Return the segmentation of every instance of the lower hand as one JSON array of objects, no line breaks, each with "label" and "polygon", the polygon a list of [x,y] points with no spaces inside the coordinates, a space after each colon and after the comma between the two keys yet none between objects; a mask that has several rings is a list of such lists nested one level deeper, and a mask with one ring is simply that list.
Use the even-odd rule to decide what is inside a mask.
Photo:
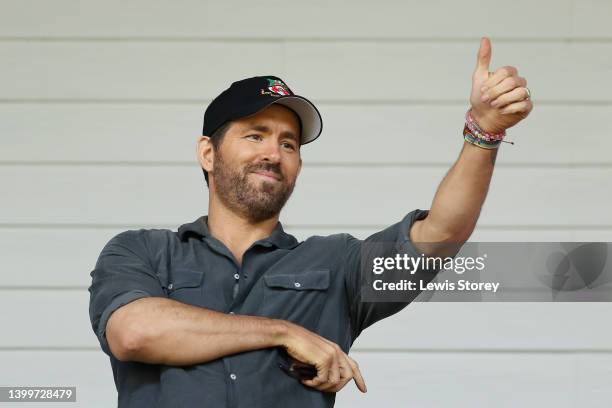
[{"label": "lower hand", "polygon": [[326,392],[339,392],[352,378],[361,392],[367,392],[366,385],[357,363],[350,357],[336,344],[296,324],[287,322],[287,331],[282,343],[290,356],[304,363],[310,364],[316,368],[318,374],[313,379],[300,381],[305,385]]}]

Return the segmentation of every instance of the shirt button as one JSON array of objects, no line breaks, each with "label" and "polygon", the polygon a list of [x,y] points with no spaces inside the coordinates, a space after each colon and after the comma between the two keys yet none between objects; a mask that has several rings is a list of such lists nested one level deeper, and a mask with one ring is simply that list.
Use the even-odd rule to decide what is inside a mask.
[{"label": "shirt button", "polygon": [[236,273],[235,275],[234,273],[234,277],[237,281],[238,279],[239,281],[240,275]]},{"label": "shirt button", "polygon": [[298,288],[302,286],[301,285],[299,282],[295,282],[294,285],[297,289]]},{"label": "shirt button", "polygon": [[237,377],[233,372],[232,374],[231,372],[230,377],[232,380],[236,380],[237,378]]}]

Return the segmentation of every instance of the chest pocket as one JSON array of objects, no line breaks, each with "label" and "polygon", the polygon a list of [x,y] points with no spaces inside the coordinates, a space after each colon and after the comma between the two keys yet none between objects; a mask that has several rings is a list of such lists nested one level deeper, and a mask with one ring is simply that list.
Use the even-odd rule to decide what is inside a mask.
[{"label": "chest pocket", "polygon": [[203,280],[204,276],[203,272],[187,269],[175,269],[172,274],[167,289],[169,298],[185,303],[198,306],[202,304],[203,298]]},{"label": "chest pocket", "polygon": [[300,325],[310,330],[314,330],[319,320],[321,311],[327,296],[330,283],[330,269],[318,269],[303,272],[298,274],[286,274],[264,275],[264,294],[261,315],[290,321]]}]

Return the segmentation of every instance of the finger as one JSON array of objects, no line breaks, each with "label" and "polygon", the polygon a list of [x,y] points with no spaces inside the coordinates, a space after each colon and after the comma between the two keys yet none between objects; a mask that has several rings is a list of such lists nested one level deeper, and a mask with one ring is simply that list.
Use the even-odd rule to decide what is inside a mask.
[{"label": "finger", "polygon": [[[493,90],[489,91],[490,99],[490,105],[498,108],[513,102],[517,102],[528,98],[526,87],[525,89],[526,81],[516,81],[509,79],[508,83],[504,85],[500,84],[500,88],[498,93],[497,87]],[[520,85],[515,85],[515,83]]]},{"label": "finger", "polygon": [[323,386],[321,390],[329,392],[337,392],[343,388],[353,377],[353,370],[351,365],[349,361],[349,358],[343,351],[339,358],[339,362],[340,376],[338,383],[332,384],[331,382],[327,385]]},{"label": "finger", "polygon": [[330,346],[330,352],[333,352],[336,359],[335,366],[338,370],[338,377],[331,377],[333,364],[330,368],[328,375],[330,376],[326,382],[324,383],[310,385],[309,383],[303,383],[306,385],[312,386],[317,389],[324,391],[331,391],[341,383],[340,387],[337,389],[341,389],[352,377],[352,373],[348,374],[351,375],[342,384],[345,375],[342,371],[343,366],[348,366],[350,369],[350,365],[346,359],[349,358],[339,346],[335,343],[322,336],[318,336],[322,341]]},{"label": "finger", "polygon": [[481,87],[481,92],[486,92],[487,90],[492,88],[501,82],[507,77],[518,76],[518,72],[516,68],[511,66],[505,66],[496,70],[485,82],[482,88]]},{"label": "finger", "polygon": [[313,378],[309,380],[304,380],[303,383],[311,387],[316,387],[327,382],[329,377],[329,371],[332,363],[328,360],[321,364],[316,365],[317,375]]},{"label": "finger", "polygon": [[488,75],[492,52],[490,40],[486,37],[482,37],[480,42],[480,46],[478,51],[477,58],[476,73],[485,77],[485,79]]},{"label": "finger", "polygon": [[322,376],[318,375],[317,376],[309,380],[301,380],[301,382],[305,385],[309,387],[316,388],[320,387],[322,384],[326,384],[326,376],[324,379]]},{"label": "finger", "polygon": [[327,392],[331,392],[335,393],[338,392],[345,387],[346,384],[350,381],[352,377],[351,378],[341,379],[339,383],[334,385],[329,385],[325,387],[316,387],[321,391]]},{"label": "finger", "polygon": [[327,383],[332,385],[333,386],[337,385],[340,380],[340,368],[337,353],[334,353],[334,356],[332,364],[329,371],[329,376],[327,380]]},{"label": "finger", "polygon": [[489,103],[496,99],[500,96],[506,93],[511,91],[516,88],[525,87],[527,83],[525,79],[521,77],[508,77],[500,83],[494,87],[482,93],[481,98],[480,98],[483,103],[489,101]]},{"label": "finger", "polygon": [[[341,374],[336,382],[328,381],[319,384],[315,384],[307,379],[302,381],[303,384],[324,392],[336,392],[343,388],[346,383],[353,377],[351,375],[347,378],[343,378],[345,374]],[[342,369],[339,370],[342,371]]]},{"label": "finger", "polygon": [[487,100],[492,101],[504,94],[511,91],[516,88],[525,87],[527,83],[526,79],[521,77],[516,76],[512,76],[504,79],[497,85],[485,92],[482,96],[483,101]]},{"label": "finger", "polygon": [[364,379],[362,374],[356,361],[351,358],[347,356],[353,372],[353,375],[354,381],[356,385],[361,392],[366,393],[367,391],[367,387]]},{"label": "finger", "polygon": [[507,92],[499,96],[498,98],[491,102],[491,106],[499,109],[513,103],[522,101],[527,99],[527,93],[526,88],[522,87],[518,87],[509,92]]},{"label": "finger", "polygon": [[335,347],[333,342],[332,344],[328,345],[323,344],[322,350],[324,357],[323,361],[315,366],[317,369],[317,376],[310,380],[306,380],[306,385],[316,388],[329,382],[330,377],[339,378],[339,371]]},{"label": "finger", "polygon": [[533,106],[531,100],[524,100],[522,101],[513,103],[507,106],[500,110],[501,115],[502,114],[529,113]]},{"label": "finger", "polygon": [[331,383],[323,384],[315,388],[321,391],[328,392],[337,392],[341,390],[352,378],[353,377],[343,378],[342,375],[338,383],[333,384]]}]

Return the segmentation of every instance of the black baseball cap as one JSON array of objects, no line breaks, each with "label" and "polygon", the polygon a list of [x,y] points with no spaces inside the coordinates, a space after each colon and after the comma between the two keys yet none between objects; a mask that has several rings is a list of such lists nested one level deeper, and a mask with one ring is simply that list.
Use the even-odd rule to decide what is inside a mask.
[{"label": "black baseball cap", "polygon": [[301,96],[295,95],[281,78],[274,76],[257,76],[234,82],[210,103],[205,111],[203,127],[203,135],[210,136],[219,128],[227,122],[245,117],[254,114],[275,103],[285,106],[295,112],[301,123],[301,144],[305,144],[313,141],[319,136],[322,130],[322,119],[319,112],[312,102]]}]

